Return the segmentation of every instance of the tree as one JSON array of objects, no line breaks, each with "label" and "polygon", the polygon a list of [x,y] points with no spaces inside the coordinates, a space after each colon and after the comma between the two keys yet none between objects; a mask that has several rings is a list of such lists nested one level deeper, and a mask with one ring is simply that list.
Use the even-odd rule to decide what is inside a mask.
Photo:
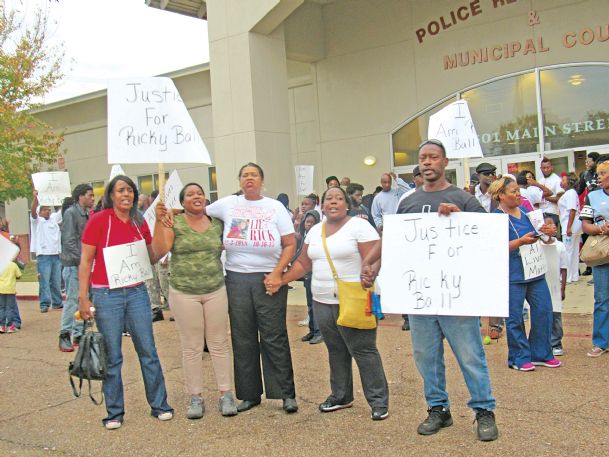
[{"label": "tree", "polygon": [[63,139],[62,134],[54,132],[49,126],[31,114],[30,110],[39,106],[37,101],[47,94],[62,77],[62,66],[64,54],[61,46],[50,46],[47,30],[48,14],[39,8],[32,20],[26,23],[24,16],[17,10],[11,10],[0,0],[0,201],[9,201],[19,197],[31,196],[31,174],[37,172],[44,166],[56,162]]}]

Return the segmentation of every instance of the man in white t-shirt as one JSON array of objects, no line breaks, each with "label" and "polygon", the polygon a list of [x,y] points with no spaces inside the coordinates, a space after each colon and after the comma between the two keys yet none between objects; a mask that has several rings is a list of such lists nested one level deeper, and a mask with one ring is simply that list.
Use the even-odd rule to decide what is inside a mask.
[{"label": "man in white t-shirt", "polygon": [[545,196],[543,201],[541,202],[540,207],[545,214],[550,214],[558,229],[559,236],[561,232],[560,227],[558,206],[557,205],[558,201],[564,192],[561,186],[561,178],[553,172],[553,166],[550,160],[546,156],[542,160],[540,168],[543,176],[539,181],[540,184],[548,188],[552,193],[550,196]]},{"label": "man in white t-shirt", "polygon": [[39,275],[39,291],[40,311],[45,314],[50,307],[57,309],[62,308],[61,281],[61,262],[59,256],[61,249],[61,234],[59,225],[62,221],[62,216],[60,211],[53,213],[50,206],[39,206],[38,197],[38,192],[34,190],[31,211],[31,222],[34,241],[33,250],[36,254],[37,268]]},{"label": "man in white t-shirt", "polygon": [[496,167],[490,163],[482,162],[476,168],[476,173],[478,177],[479,183],[475,186],[474,193],[475,198],[479,201],[483,208],[489,213],[497,207],[497,203],[493,200],[491,196],[487,191],[489,187],[496,179]]}]

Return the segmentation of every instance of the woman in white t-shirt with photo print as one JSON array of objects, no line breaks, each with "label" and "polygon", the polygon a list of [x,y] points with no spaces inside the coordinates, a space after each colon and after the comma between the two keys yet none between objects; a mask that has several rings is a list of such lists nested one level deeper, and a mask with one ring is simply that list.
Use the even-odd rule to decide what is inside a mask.
[{"label": "woman in white t-shirt with photo print", "polygon": [[[286,324],[287,300],[287,286],[281,287],[276,294],[269,295],[264,281],[280,282],[281,275],[295,254],[296,242],[291,217],[281,202],[262,196],[264,173],[259,164],[247,163],[238,171],[241,194],[228,196],[213,203],[205,208],[207,215],[224,221],[223,245],[226,251],[225,278],[228,301],[234,361],[236,396],[243,401],[236,407],[239,412],[246,411],[260,404],[263,391],[268,399],[283,399],[283,410],[290,414],[298,410],[295,393],[291,355]],[[262,358],[262,371],[260,364]]]}]

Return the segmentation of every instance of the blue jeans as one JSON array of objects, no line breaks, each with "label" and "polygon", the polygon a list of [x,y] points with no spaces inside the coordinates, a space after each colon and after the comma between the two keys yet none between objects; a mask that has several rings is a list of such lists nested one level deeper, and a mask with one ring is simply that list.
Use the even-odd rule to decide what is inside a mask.
[{"label": "blue jeans", "polygon": [[0,294],[0,326],[9,326],[14,324],[15,316],[13,313],[13,302],[17,303],[15,299],[15,294]]},{"label": "blue jeans", "polygon": [[410,314],[409,318],[414,357],[417,368],[424,381],[424,390],[426,401],[429,407],[440,406],[450,408],[446,386],[443,338],[448,341],[460,367],[470,394],[471,398],[467,404],[470,408],[477,410],[483,409],[488,410],[495,410],[495,399],[492,394],[488,369],[480,333],[480,321],[478,317],[419,315]]},{"label": "blue jeans", "polygon": [[593,346],[605,349],[609,348],[609,264],[592,267],[594,285],[594,302],[593,325],[593,333],[592,338]]},{"label": "blue jeans", "polygon": [[22,324],[22,320],[21,319],[17,301],[16,296],[17,295],[11,295],[12,299],[11,300],[12,304],[11,304],[14,322],[14,323],[18,329],[20,329]]},{"label": "blue jeans", "polygon": [[63,268],[62,274],[66,289],[66,301],[62,313],[60,333],[70,333],[72,337],[78,337],[82,335],[84,323],[76,321],[74,318],[74,314],[79,308],[79,291],[78,270],[78,266],[68,266]]},{"label": "blue jeans", "polygon": [[[509,316],[506,320],[506,331],[508,347],[508,366],[515,366],[520,367],[526,363],[549,360],[553,359],[551,342],[553,314],[551,298],[545,278],[525,283],[509,283]],[[525,297],[530,306],[530,313],[531,325],[528,339],[525,330],[523,315],[523,309]]]},{"label": "blue jeans", "polygon": [[315,318],[312,293],[311,286],[311,278],[306,278],[306,276],[303,280],[304,285],[306,294],[307,306],[308,310],[309,322],[309,331],[315,336],[322,335],[318,324]]},{"label": "blue jeans", "polygon": [[104,335],[108,361],[108,374],[103,386],[107,412],[107,417],[102,421],[105,423],[111,420],[123,421],[124,412],[124,401],[121,371],[123,361],[122,350],[122,333],[125,326],[129,331],[139,360],[144,382],[147,400],[151,408],[151,415],[156,416],[164,412],[173,411],[167,402],[167,394],[162,370],[156,349],[152,327],[152,316],[149,299],[145,285],[143,283],[134,287],[113,289],[103,288],[92,288],[92,301],[96,308],[96,321],[99,331]]},{"label": "blue jeans", "polygon": [[39,292],[40,308],[45,309],[52,305],[54,307],[60,307],[62,303],[61,286],[61,263],[58,255],[38,255],[36,259],[37,261],[37,268],[39,275]]}]

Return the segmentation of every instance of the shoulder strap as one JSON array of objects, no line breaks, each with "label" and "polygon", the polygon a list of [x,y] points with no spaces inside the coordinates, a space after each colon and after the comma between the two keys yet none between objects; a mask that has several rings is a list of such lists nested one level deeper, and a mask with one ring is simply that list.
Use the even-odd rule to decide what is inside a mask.
[{"label": "shoulder strap", "polygon": [[328,250],[326,240],[326,224],[325,220],[322,224],[322,242],[325,253],[326,256],[331,269],[333,274],[333,277],[336,281],[338,278],[338,276]]}]

